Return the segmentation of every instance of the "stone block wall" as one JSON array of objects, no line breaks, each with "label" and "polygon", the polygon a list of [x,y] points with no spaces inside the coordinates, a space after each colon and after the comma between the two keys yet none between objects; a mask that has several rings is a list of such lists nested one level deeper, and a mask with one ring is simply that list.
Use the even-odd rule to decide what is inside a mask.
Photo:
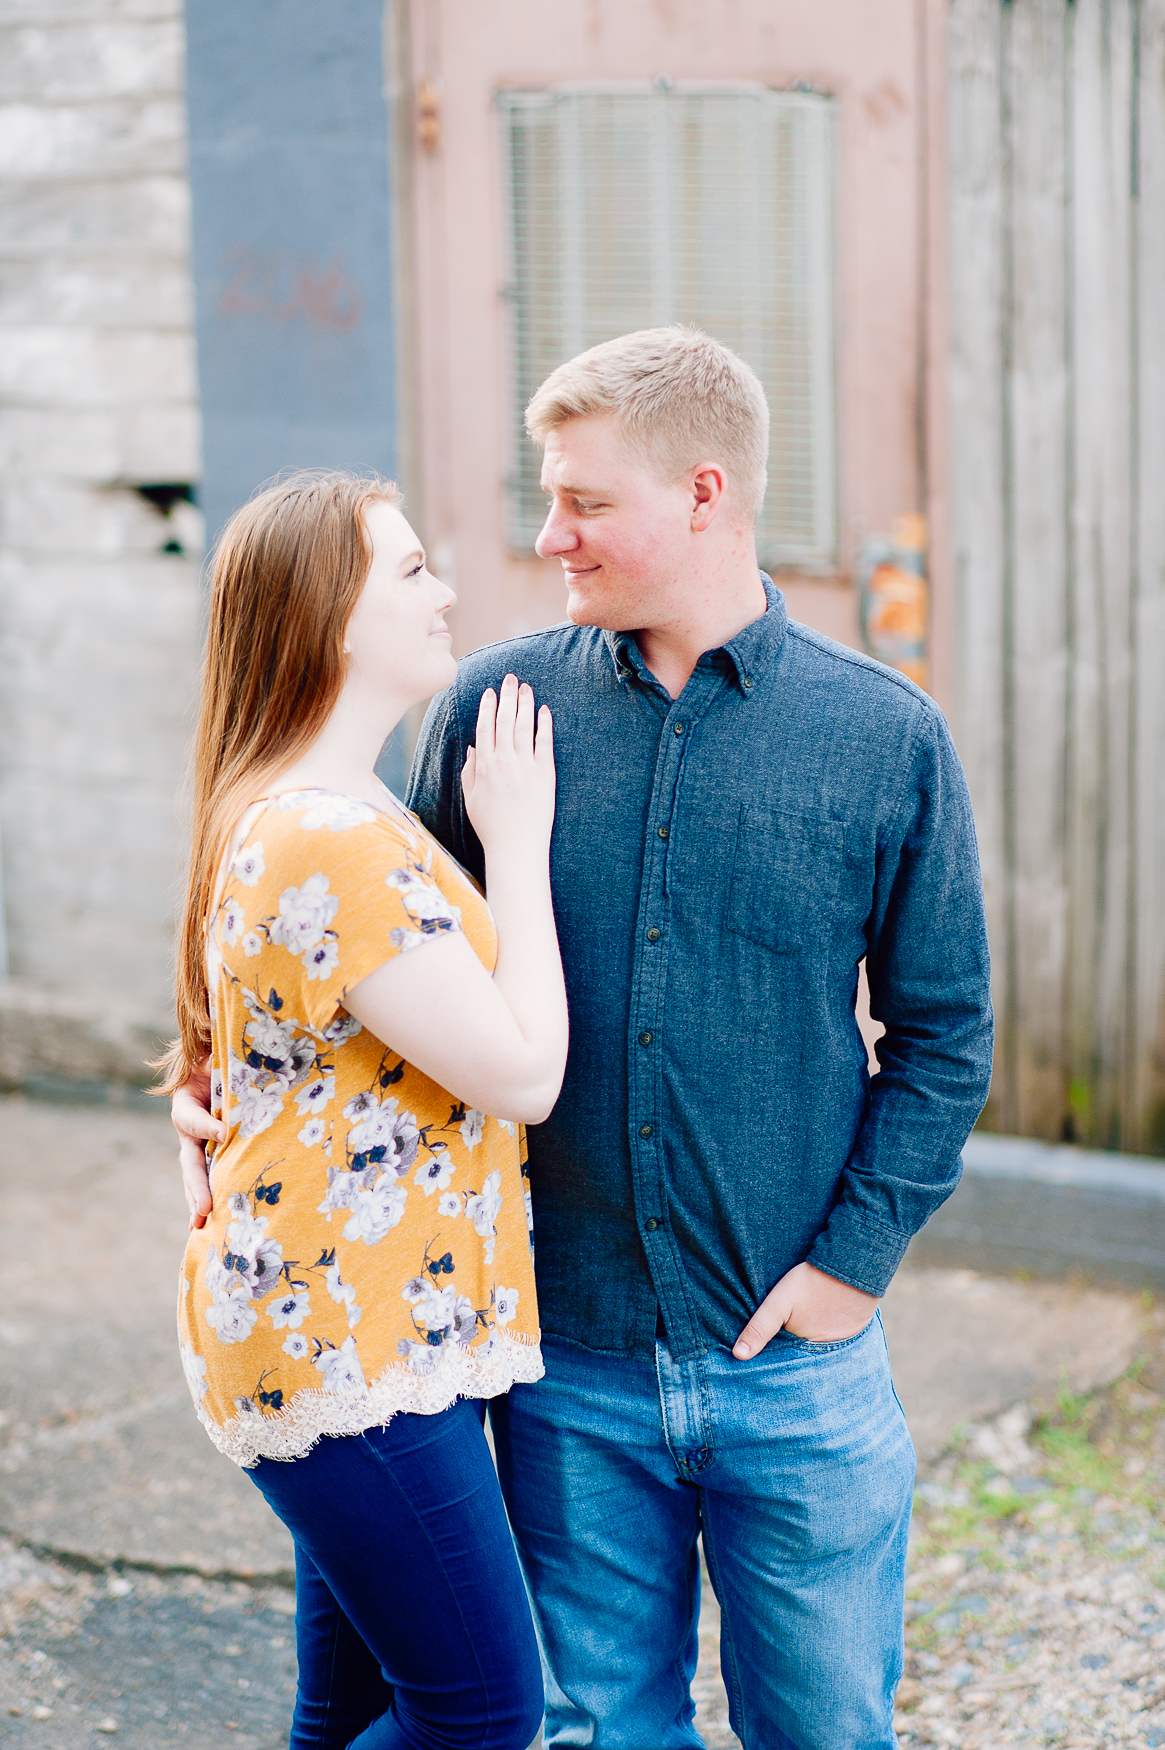
[{"label": "stone block wall", "polygon": [[200,467],[191,296],[181,0],[0,0],[0,797],[8,983],[0,992],[0,1080],[17,1080],[30,1067],[68,1075],[88,1030],[105,1074],[141,1076],[141,1040],[168,1023],[170,943],[177,881],[181,775],[195,687],[199,640],[199,518],[180,497],[166,513],[136,488],[197,483]]}]

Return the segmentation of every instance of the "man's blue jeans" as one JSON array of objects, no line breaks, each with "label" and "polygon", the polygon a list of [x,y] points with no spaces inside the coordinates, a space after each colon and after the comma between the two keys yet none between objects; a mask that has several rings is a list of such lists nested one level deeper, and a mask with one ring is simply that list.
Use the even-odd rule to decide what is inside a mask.
[{"label": "man's blue jeans", "polygon": [[840,1344],[814,1344],[781,1332],[757,1358],[742,1363],[721,1347],[683,1363],[657,1342],[655,1359],[597,1354],[566,1340],[543,1337],[546,1377],[491,1404],[499,1473],[530,1590],[547,1670],[546,1744],[642,1750],[700,1745],[689,1689],[696,1665],[699,1598],[698,1535],[722,1613],[721,1659],[733,1728],[748,1750],[893,1750],[892,1697],[902,1669],[904,1570],[914,1471],[914,1451],[894,1389],[880,1318]]}]

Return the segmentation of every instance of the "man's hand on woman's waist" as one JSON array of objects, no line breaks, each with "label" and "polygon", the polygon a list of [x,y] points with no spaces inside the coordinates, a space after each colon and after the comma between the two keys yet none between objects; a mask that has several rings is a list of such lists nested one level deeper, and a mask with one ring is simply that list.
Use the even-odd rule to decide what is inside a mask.
[{"label": "man's hand on woman's waist", "polygon": [[206,1140],[226,1141],[226,1125],[211,1113],[209,1060],[200,1072],[192,1076],[173,1093],[171,1104],[171,1118],[179,1138],[179,1161],[192,1230],[203,1226],[211,1211],[212,1203],[205,1152]]}]

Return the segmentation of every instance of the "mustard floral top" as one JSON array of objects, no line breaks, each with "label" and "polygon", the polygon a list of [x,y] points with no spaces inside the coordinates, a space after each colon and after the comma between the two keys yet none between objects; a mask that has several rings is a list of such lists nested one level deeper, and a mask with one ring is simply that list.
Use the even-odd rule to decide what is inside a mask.
[{"label": "mustard floral top", "polygon": [[460,1396],[489,1397],[542,1375],[521,1125],[466,1107],[346,1014],[344,993],[395,954],[421,950],[433,936],[460,930],[489,971],[496,961],[496,932],[482,894],[418,821],[391,816],[347,795],[311,789],[272,797],[254,822],[228,871],[208,942],[213,1039],[212,1103],[230,1129],[211,1161],[212,1215],[187,1243],[180,1287],[179,1334],[185,1371],[200,1418],[218,1448],[241,1466],[305,1454],[322,1434],[350,1434],[384,1423],[398,1410],[435,1414]]}]

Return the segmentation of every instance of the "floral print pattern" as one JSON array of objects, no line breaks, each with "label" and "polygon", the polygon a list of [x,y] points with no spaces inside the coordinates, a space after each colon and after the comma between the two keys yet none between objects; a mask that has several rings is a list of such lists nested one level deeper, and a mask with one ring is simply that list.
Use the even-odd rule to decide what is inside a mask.
[{"label": "floral print pattern", "polygon": [[342,1006],[345,992],[393,954],[418,949],[435,936],[461,930],[490,971],[497,953],[492,921],[478,890],[419,824],[390,816],[353,797],[303,790],[269,800],[233,859],[208,940],[213,1029],[212,1104],[229,1128],[212,1161],[213,1215],[188,1243],[178,1304],[182,1363],[200,1417],[218,1447],[244,1466],[263,1456],[297,1457],[327,1432],[357,1432],[402,1409],[434,1413],[461,1395],[489,1396],[541,1375],[522,1128],[461,1104],[366,1031]]}]

